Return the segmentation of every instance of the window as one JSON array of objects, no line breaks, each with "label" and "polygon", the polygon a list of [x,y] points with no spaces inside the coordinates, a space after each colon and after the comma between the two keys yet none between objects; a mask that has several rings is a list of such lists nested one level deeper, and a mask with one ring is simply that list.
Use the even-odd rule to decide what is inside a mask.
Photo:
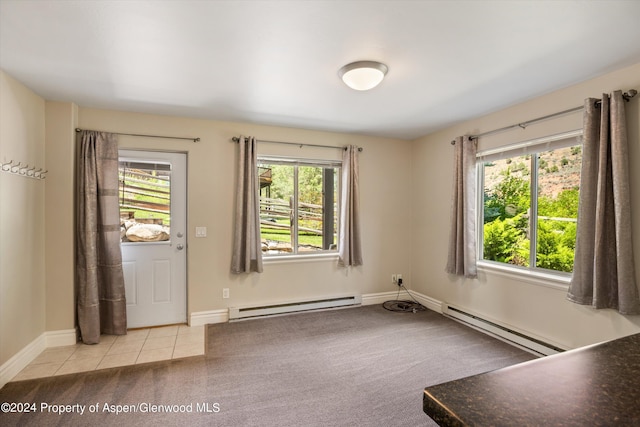
[{"label": "window", "polygon": [[481,191],[480,212],[483,226],[480,231],[480,259],[532,269],[541,269],[570,273],[573,269],[582,151],[580,131],[569,133],[521,144],[508,150],[479,153],[478,158],[479,178]]},{"label": "window", "polygon": [[121,242],[154,242],[170,240],[171,174],[171,165],[133,161],[119,161],[119,191],[121,226]]},{"label": "window", "polygon": [[339,183],[341,162],[297,160],[262,157],[258,159],[258,171],[260,179],[260,218],[263,253],[267,255],[306,254],[333,251],[337,251]]}]

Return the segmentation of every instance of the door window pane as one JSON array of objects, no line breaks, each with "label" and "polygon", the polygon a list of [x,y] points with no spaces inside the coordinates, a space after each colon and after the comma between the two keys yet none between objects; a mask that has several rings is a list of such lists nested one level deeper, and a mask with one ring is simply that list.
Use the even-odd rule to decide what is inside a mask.
[{"label": "door window pane", "polygon": [[171,165],[154,163],[119,161],[119,191],[121,226],[121,242],[151,242],[168,241],[170,237],[170,230],[171,220],[170,216],[171,198]]}]

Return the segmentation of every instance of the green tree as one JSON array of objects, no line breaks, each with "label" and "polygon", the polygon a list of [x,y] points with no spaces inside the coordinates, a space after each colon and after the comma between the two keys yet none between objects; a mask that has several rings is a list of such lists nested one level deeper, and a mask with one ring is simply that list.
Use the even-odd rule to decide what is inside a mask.
[{"label": "green tree", "polygon": [[484,247],[483,258],[485,259],[517,265],[528,265],[528,257],[529,243],[526,232],[527,224],[527,220],[523,213],[512,218],[504,219],[497,219],[484,225]]},{"label": "green tree", "polygon": [[299,198],[302,202],[321,205],[322,201],[323,188],[322,181],[323,178],[322,173],[323,172],[322,168],[318,167],[300,166],[298,172],[298,184]]},{"label": "green tree", "polygon": [[270,185],[271,198],[288,201],[289,197],[293,195],[293,189],[294,185],[293,178],[293,167],[286,165],[264,165],[267,167],[271,168],[272,178],[271,187]]},{"label": "green tree", "polygon": [[530,203],[530,193],[528,180],[512,175],[510,169],[505,170],[505,177],[491,189],[485,189],[484,197],[485,215],[484,221],[486,223],[498,218],[503,220],[524,213],[529,209]]},{"label": "green tree", "polygon": [[[577,223],[573,221],[557,221],[539,218],[538,222],[537,266],[558,271],[571,272],[573,268]],[[551,217],[571,219],[577,219],[579,194],[578,189],[563,190],[556,198],[545,196],[539,196],[538,212],[540,217]]]},{"label": "green tree", "polygon": [[577,218],[578,211],[579,191],[578,189],[568,189],[561,192],[556,198],[540,195],[538,199],[538,213],[542,216],[547,216],[569,218]]},{"label": "green tree", "polygon": [[566,245],[566,240],[563,236],[563,233],[556,221],[538,221],[537,242],[536,267],[551,269],[557,271],[571,272],[573,270],[574,252],[573,248]]},{"label": "green tree", "polygon": [[[305,203],[322,204],[322,168],[316,167],[300,166],[298,169],[298,185],[299,199]],[[294,167],[289,165],[269,165],[272,171],[271,198],[288,201],[293,194],[294,188]]]}]

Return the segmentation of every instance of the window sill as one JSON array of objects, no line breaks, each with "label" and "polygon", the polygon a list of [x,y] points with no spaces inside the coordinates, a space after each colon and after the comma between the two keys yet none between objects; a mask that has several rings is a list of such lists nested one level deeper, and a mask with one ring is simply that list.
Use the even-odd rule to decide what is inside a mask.
[{"label": "window sill", "polygon": [[263,255],[263,264],[280,264],[300,262],[307,262],[328,261],[338,260],[338,252],[325,253],[312,254],[298,255],[269,255],[267,256]]},{"label": "window sill", "polygon": [[557,274],[536,270],[532,270],[510,266],[499,263],[487,261],[478,261],[477,266],[479,271],[488,272],[512,279],[550,288],[563,291],[567,291],[569,283],[571,279],[571,275],[567,274]]}]

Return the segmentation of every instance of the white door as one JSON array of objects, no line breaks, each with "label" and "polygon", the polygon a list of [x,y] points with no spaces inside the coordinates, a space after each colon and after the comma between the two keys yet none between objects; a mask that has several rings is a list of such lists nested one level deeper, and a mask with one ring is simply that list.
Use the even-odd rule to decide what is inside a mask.
[{"label": "white door", "polygon": [[121,244],[127,304],[127,327],[132,328],[182,323],[186,323],[186,254],[187,250],[186,225],[186,154],[176,153],[120,150],[120,186],[119,191],[122,232]]}]

